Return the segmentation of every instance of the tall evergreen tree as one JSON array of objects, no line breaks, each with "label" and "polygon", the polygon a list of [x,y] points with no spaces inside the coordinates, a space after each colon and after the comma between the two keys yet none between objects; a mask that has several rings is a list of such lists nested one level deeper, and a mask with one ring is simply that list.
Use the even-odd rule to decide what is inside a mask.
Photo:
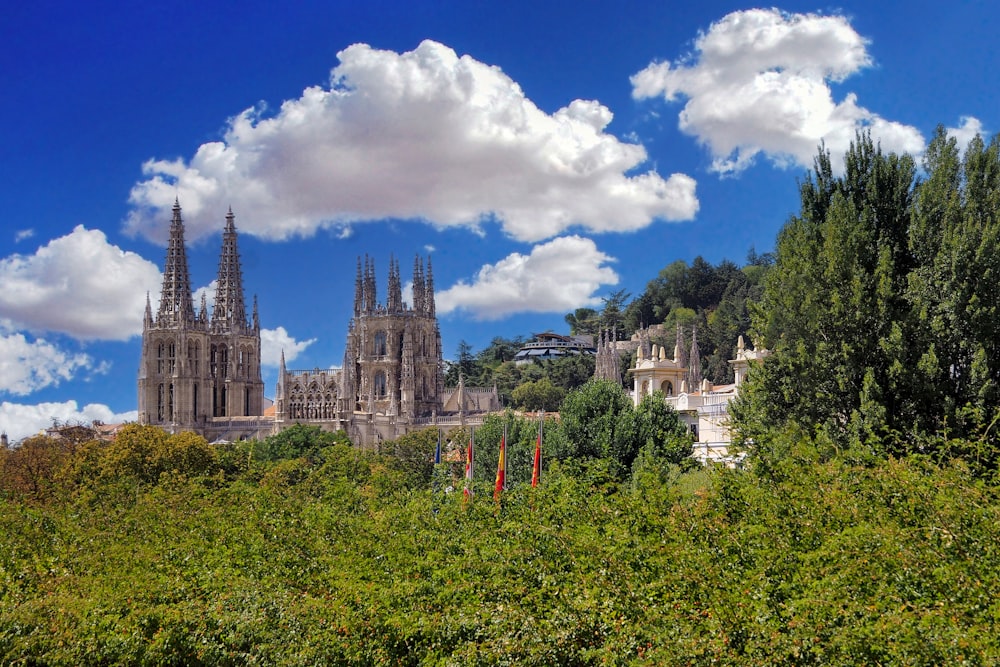
[{"label": "tall evergreen tree", "polygon": [[763,298],[753,320],[757,338],[775,354],[751,376],[732,412],[738,436],[750,439],[789,422],[808,428],[824,427],[837,443],[874,442],[874,436],[894,435],[887,440],[894,451],[926,450],[929,434],[982,435],[1000,403],[1000,321],[997,317],[997,296],[1000,292],[1000,148],[996,139],[987,145],[975,138],[960,159],[957,145],[940,127],[925,156],[926,179],[918,183],[912,158],[883,153],[869,136],[859,136],[846,155],[844,175],[834,177],[828,153],[820,152],[813,171],[801,186],[801,210],[779,233],[775,264],[767,277]]}]

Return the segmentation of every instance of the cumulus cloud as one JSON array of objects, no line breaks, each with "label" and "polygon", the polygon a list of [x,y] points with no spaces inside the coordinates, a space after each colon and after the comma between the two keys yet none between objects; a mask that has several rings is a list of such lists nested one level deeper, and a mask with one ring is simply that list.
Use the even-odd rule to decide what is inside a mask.
[{"label": "cumulus cloud", "polygon": [[137,410],[117,414],[108,406],[101,404],[87,404],[81,410],[75,400],[70,400],[60,403],[18,404],[5,401],[0,404],[0,430],[7,433],[10,440],[14,442],[38,433],[51,426],[54,420],[63,423],[91,423],[96,420],[111,424],[137,420],[138,416]]},{"label": "cumulus cloud", "polygon": [[282,352],[284,352],[286,364],[290,363],[303,351],[317,340],[315,338],[303,341],[298,341],[289,334],[284,327],[280,326],[275,329],[261,329],[261,365],[266,366],[279,366]]},{"label": "cumulus cloud", "polygon": [[947,135],[956,139],[958,146],[963,150],[975,136],[986,137],[981,121],[975,117],[969,116],[961,116],[959,126],[954,128],[950,127],[946,128]]},{"label": "cumulus cloud", "polygon": [[616,285],[620,277],[607,264],[615,259],[599,251],[591,239],[568,235],[534,247],[530,255],[514,253],[495,264],[484,266],[470,284],[463,281],[435,295],[436,307],[441,314],[463,309],[479,320],[496,320],[515,313],[544,312],[564,312],[585,306],[597,306],[601,301],[594,293],[604,285]]},{"label": "cumulus cloud", "polygon": [[779,166],[811,166],[819,144],[824,142],[836,164],[859,131],[867,131],[887,150],[920,154],[926,143],[916,128],[886,119],[860,105],[855,94],[849,93],[839,102],[835,102],[829,83],[842,81],[872,64],[866,42],[844,17],[813,14],[788,14],[775,9],[755,9],[728,14],[696,39],[693,54],[674,62],[655,62],[631,77],[634,99],[662,96],[668,102],[687,99],[679,118],[679,127],[707,147],[713,157],[712,170],[722,173],[736,173],[748,167],[760,153]]},{"label": "cumulus cloud", "polygon": [[[88,355],[80,353],[72,354],[43,339],[29,340],[24,334],[8,332],[0,324],[0,392],[21,396],[26,395],[43,388],[56,385],[63,381],[71,380],[81,370],[93,369],[93,361]],[[93,370],[97,372],[107,372],[107,365],[102,365]]]},{"label": "cumulus cloud", "polygon": [[60,332],[81,340],[125,340],[141,332],[146,290],[159,294],[161,275],[158,266],[135,253],[124,251],[109,243],[103,232],[78,226],[70,234],[53,240],[30,255],[14,254],[0,260],[0,318],[10,319],[17,327],[34,331]]},{"label": "cumulus cloud", "polygon": [[328,87],[310,87],[268,118],[262,109],[249,109],[230,119],[223,140],[201,145],[190,160],[151,159],[142,167],[146,178],[132,188],[126,230],[164,240],[175,195],[180,197],[190,238],[218,232],[228,203],[239,206],[241,231],[272,239],[311,235],[322,226],[346,230],[349,223],[391,218],[423,221],[439,227],[480,225],[484,220],[496,220],[510,236],[530,243],[552,237],[575,225],[594,232],[635,230],[661,220],[691,220],[698,209],[694,179],[680,173],[664,178],[654,171],[635,172],[648,158],[642,145],[624,142],[604,131],[613,115],[597,101],[577,100],[548,115],[525,96],[518,84],[500,70],[432,41],[423,41],[415,50],[401,54],[358,43],[340,52]]}]

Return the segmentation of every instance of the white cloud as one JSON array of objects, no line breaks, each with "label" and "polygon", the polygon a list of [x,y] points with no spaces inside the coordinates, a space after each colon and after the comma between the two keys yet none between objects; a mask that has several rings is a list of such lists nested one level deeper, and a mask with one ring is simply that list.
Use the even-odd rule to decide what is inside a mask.
[{"label": "white cloud", "polygon": [[576,224],[593,232],[636,230],[659,220],[687,220],[698,210],[694,179],[679,173],[665,179],[653,170],[627,176],[647,160],[645,148],[603,132],[612,118],[611,111],[596,101],[575,100],[551,115],[544,112],[525,96],[518,84],[500,70],[432,41],[424,41],[413,51],[400,54],[357,43],[338,53],[340,64],[332,70],[330,87],[308,87],[299,98],[284,102],[273,118],[251,108],[232,118],[222,141],[203,144],[189,161],[150,159],[142,168],[147,178],[134,186],[126,229],[163,240],[175,195],[180,197],[190,238],[218,233],[227,204],[237,203],[243,232],[274,239],[313,234],[319,228],[387,218],[418,220],[440,227],[477,225],[495,218],[509,236],[529,242],[554,237]]},{"label": "white cloud", "polygon": [[275,329],[261,329],[261,365],[266,366],[279,366],[282,352],[284,352],[286,364],[291,363],[300,353],[317,340],[315,338],[304,341],[297,341],[287,333],[284,327],[280,326]]},{"label": "white cloud", "polygon": [[461,282],[435,295],[436,307],[441,314],[463,309],[479,320],[497,320],[514,313],[543,312],[566,312],[579,307],[599,305],[601,299],[593,294],[604,285],[616,285],[620,277],[607,264],[615,259],[599,251],[592,239],[568,235],[534,247],[530,255],[512,254],[495,264],[482,267],[472,283]]},{"label": "white cloud", "polygon": [[78,226],[69,234],[53,240],[30,255],[14,254],[0,260],[0,317],[13,321],[18,328],[59,332],[81,340],[125,340],[141,332],[146,290],[159,294],[161,275],[156,265],[133,252],[127,252],[109,243],[103,232]]},{"label": "white cloud", "polygon": [[35,235],[34,229],[28,228],[29,229],[18,230],[15,234],[15,244],[30,238]]},{"label": "white cloud", "polygon": [[836,167],[858,131],[869,131],[885,150],[921,154],[926,143],[916,128],[891,121],[859,105],[855,94],[849,92],[840,103],[834,101],[829,82],[838,82],[872,64],[866,42],[844,17],[809,14],[788,14],[775,9],[756,9],[731,13],[697,37],[694,54],[675,62],[654,63],[631,77],[635,99],[663,96],[666,101],[688,100],[679,116],[679,127],[707,147],[713,158],[712,170],[723,173],[736,173],[748,167],[760,153],[779,166],[811,166],[819,144],[825,142]]},{"label": "white cloud", "polygon": [[955,139],[959,147],[963,152],[971,140],[977,135],[981,137],[986,141],[986,134],[980,120],[971,116],[962,116],[960,119],[960,125],[955,128],[946,128],[947,134]]},{"label": "white cloud", "polygon": [[[0,325],[0,392],[23,396],[43,388],[71,380],[79,371],[93,368],[93,362],[89,355],[68,353],[55,345],[43,339],[29,341],[24,334],[7,332]],[[107,372],[107,365],[102,365],[93,370],[99,373]]]},{"label": "white cloud", "polygon": [[89,404],[80,409],[76,401],[70,400],[62,403],[18,404],[5,401],[0,404],[0,431],[6,432],[11,442],[15,442],[29,436],[36,434],[52,425],[53,420],[57,420],[61,423],[91,423],[96,420],[111,424],[137,420],[138,416],[137,410],[118,414],[104,404]]},{"label": "white cloud", "polygon": [[[218,285],[218,279],[213,279],[208,285],[195,289],[192,294],[192,298],[196,311],[200,313],[201,302],[203,296],[210,313],[214,305],[214,301]],[[153,305],[155,313],[158,308],[159,300],[159,296],[157,296],[156,301]]]}]

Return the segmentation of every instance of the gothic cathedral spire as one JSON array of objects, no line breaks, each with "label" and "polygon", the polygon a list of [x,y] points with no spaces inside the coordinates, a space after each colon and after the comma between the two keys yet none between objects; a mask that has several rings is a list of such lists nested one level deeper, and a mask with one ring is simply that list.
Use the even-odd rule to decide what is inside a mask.
[{"label": "gothic cathedral spire", "polygon": [[428,254],[427,261],[427,270],[425,286],[425,302],[426,314],[431,317],[435,317],[435,310],[434,287],[433,272],[430,254]]},{"label": "gothic cathedral spire", "polygon": [[193,325],[195,318],[184,238],[184,230],[179,201],[175,199],[164,270],[160,304],[157,317],[157,326],[184,326]]},{"label": "gothic cathedral spire", "polygon": [[216,331],[242,333],[247,330],[247,317],[246,313],[236,229],[234,222],[234,217],[231,206],[226,216],[226,223],[220,257],[215,301],[212,319],[212,329]]}]

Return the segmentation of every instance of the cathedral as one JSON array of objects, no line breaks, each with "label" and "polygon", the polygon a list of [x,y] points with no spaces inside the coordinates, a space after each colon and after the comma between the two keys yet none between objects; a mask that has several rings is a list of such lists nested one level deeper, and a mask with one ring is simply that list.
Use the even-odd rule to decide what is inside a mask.
[{"label": "cathedral", "polygon": [[175,201],[165,262],[160,302],[154,318],[148,295],[143,323],[142,352],[138,377],[138,410],[140,423],[159,425],[171,431],[192,430],[210,435],[214,421],[262,415],[263,409],[263,387],[260,364],[261,354],[259,318],[255,301],[251,318],[247,318],[234,217],[231,210],[227,213],[220,257],[214,307],[210,317],[204,296],[199,309],[195,309],[188,268],[180,204]]},{"label": "cathedral", "polygon": [[138,382],[139,422],[161,426],[170,432],[193,431],[215,442],[267,437],[297,423],[315,424],[326,430],[345,430],[355,444],[374,446],[412,431],[432,426],[450,427],[480,421],[484,413],[499,409],[497,390],[460,386],[447,391],[444,386],[441,338],[435,311],[433,272],[430,260],[415,259],[412,280],[412,305],[404,302],[399,263],[391,258],[385,303],[378,300],[374,259],[358,260],[352,319],[348,325],[342,368],[289,370],[282,352],[273,408],[267,408],[261,376],[261,331],[256,299],[249,319],[246,314],[236,227],[231,209],[225,219],[214,307],[210,316],[205,297],[196,311],[189,276],[180,204],[175,201],[164,268],[161,298],[155,317],[147,294]]},{"label": "cathedral", "polygon": [[435,312],[433,273],[429,258],[425,269],[422,260],[415,259],[412,282],[412,306],[403,302],[399,263],[390,259],[387,296],[385,304],[378,302],[374,262],[365,256],[364,266],[359,259],[355,287],[353,316],[348,328],[342,369],[317,371],[288,371],[282,358],[275,400],[275,421],[278,428],[297,422],[320,422],[327,428],[346,430],[355,443],[375,444],[431,424],[442,410],[444,389],[441,339]]}]

